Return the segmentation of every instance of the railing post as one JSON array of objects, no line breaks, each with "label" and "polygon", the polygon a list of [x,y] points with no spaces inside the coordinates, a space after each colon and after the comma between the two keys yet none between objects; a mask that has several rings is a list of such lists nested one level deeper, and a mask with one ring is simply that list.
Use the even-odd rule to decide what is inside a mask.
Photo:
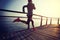
[{"label": "railing post", "polygon": [[58,20],[57,24],[59,24],[59,17]]},{"label": "railing post", "polygon": [[52,17],[50,20],[50,26],[52,23]]},{"label": "railing post", "polygon": [[47,26],[48,19],[46,16],[46,24]]},{"label": "railing post", "polygon": [[41,17],[40,26],[42,26],[42,19],[43,21],[42,17],[41,15]]}]

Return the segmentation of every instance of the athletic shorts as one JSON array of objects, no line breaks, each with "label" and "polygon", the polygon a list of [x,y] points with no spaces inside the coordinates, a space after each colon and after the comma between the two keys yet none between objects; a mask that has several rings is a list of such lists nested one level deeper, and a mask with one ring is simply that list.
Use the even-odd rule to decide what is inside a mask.
[{"label": "athletic shorts", "polygon": [[32,15],[27,15],[28,19],[32,20]]}]

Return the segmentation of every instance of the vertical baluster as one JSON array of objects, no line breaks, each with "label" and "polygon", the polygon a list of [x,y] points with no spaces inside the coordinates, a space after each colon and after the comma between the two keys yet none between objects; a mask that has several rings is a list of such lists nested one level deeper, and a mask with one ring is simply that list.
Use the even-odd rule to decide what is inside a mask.
[{"label": "vertical baluster", "polygon": [[58,20],[57,24],[59,25],[59,17]]},{"label": "vertical baluster", "polygon": [[46,24],[47,26],[48,19],[46,16]]},{"label": "vertical baluster", "polygon": [[52,23],[52,17],[50,20],[50,26]]},{"label": "vertical baluster", "polygon": [[40,26],[42,26],[42,19],[43,21],[42,17],[41,15],[41,17]]}]

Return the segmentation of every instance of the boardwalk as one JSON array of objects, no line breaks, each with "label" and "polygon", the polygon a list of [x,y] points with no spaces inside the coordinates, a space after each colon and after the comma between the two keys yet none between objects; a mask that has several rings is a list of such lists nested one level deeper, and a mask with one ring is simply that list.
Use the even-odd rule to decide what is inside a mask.
[{"label": "boardwalk", "polygon": [[55,27],[51,26],[52,27],[42,27],[36,28],[35,32],[33,29],[18,31],[8,33],[4,33],[0,36],[0,40],[60,40],[60,28],[59,27]]},{"label": "boardwalk", "polygon": [[[41,16],[41,15],[32,14],[36,16],[40,17],[40,23],[39,24],[40,24],[40,27],[36,28],[36,30],[30,29],[29,30],[24,29],[24,30],[19,31],[19,30],[17,31],[17,29],[20,29],[20,27],[23,27],[20,25],[20,23],[18,23],[16,24],[12,22],[13,21],[13,18],[16,18],[20,16],[0,16],[2,18],[0,19],[0,25],[1,25],[1,28],[0,28],[0,40],[60,40],[60,27],[58,25],[59,25],[60,18],[46,17],[46,16]],[[12,10],[4,10],[4,9],[0,9],[0,11],[13,12],[13,13],[21,13],[22,14],[23,13],[23,14],[27,14],[22,12],[12,11]],[[57,19],[57,23],[58,25],[51,25],[53,21],[53,19]],[[44,20],[43,17],[45,18],[45,21],[46,23],[45,23],[46,26],[41,25],[43,24],[43,21]],[[12,20],[7,20],[7,18],[4,18],[4,17],[11,17],[12,18]],[[48,19],[50,20],[50,25],[48,25]],[[26,18],[26,17],[20,17],[20,18]],[[4,32],[5,30],[8,31],[8,32]],[[38,19],[38,18],[33,18],[33,19]],[[1,32],[2,29],[4,33]],[[12,32],[9,32],[9,31],[12,31]],[[10,30],[10,28],[12,29]],[[10,19],[10,18],[9,19]],[[5,20],[6,19],[6,20]],[[18,25],[18,26],[17,25]],[[20,25],[20,26],[19,25]],[[22,29],[22,28],[21,28]],[[16,29],[16,30],[15,29]],[[13,31],[14,30],[14,31]]]}]

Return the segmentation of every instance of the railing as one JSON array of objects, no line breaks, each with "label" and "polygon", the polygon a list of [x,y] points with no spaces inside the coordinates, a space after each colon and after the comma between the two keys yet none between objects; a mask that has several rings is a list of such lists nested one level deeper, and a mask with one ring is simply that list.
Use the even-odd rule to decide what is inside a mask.
[{"label": "railing", "polygon": [[[43,18],[43,17],[46,18],[46,26],[48,23],[48,18],[50,18],[50,24],[52,24],[52,19],[57,19],[57,24],[59,24],[59,22],[60,18],[48,17],[35,14],[32,15],[37,16],[41,17],[39,18],[35,18],[33,19],[38,19],[42,20],[40,22],[40,26],[42,26]],[[0,9],[0,11],[12,12],[17,13],[28,14],[26,13],[21,12],[17,11],[9,10],[4,9]],[[1,17],[18,17],[20,16],[0,16]],[[20,17],[22,18],[27,18],[25,17]],[[40,18],[41,18],[42,19],[40,19]]]}]

